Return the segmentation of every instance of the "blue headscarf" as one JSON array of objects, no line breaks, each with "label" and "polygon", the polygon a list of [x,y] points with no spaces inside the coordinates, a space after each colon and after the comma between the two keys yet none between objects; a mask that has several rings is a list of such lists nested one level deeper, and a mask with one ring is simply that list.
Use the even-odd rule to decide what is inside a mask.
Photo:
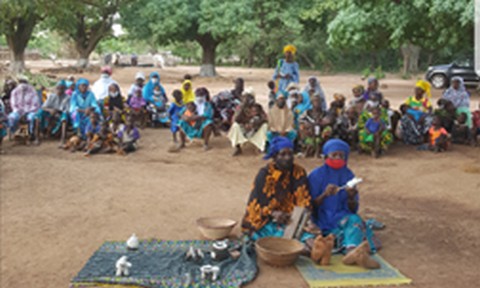
[{"label": "blue headscarf", "polygon": [[[163,87],[160,83],[160,76],[158,72],[152,72],[149,76],[149,80],[145,86],[143,87],[142,94],[144,98],[147,102],[153,102],[154,87],[159,86],[162,94],[165,99],[166,97],[166,93]],[[152,80],[155,77],[159,78],[157,83],[153,83]]]},{"label": "blue headscarf", "polygon": [[56,85],[57,87],[60,86],[67,87],[66,81],[62,79],[63,80],[58,81]]},{"label": "blue headscarf", "polygon": [[293,144],[288,138],[280,136],[277,136],[270,141],[269,150],[267,154],[265,155],[263,159],[266,160],[272,158],[282,150],[286,148],[292,149],[293,151]]},{"label": "blue headscarf", "polygon": [[[320,206],[315,208],[313,212],[313,221],[321,228],[323,232],[327,232],[331,231],[337,227],[339,222],[346,216],[353,213],[349,210],[348,203],[348,193],[343,189],[334,195],[327,197]],[[323,194],[326,188],[329,184],[333,184],[339,187],[344,185],[349,181],[354,178],[354,174],[346,165],[340,169],[333,169],[325,164],[313,170],[308,177],[309,181],[310,194],[313,200],[322,194]],[[345,160],[348,160],[350,149],[347,143],[338,139],[333,139],[328,141],[327,141],[323,148],[323,153],[327,155],[332,152],[341,151],[345,153]],[[358,193],[356,198],[358,202]]]},{"label": "blue headscarf", "polygon": [[75,87],[75,91],[78,91],[79,93],[79,87],[81,84],[85,84],[87,87],[88,89],[89,85],[89,81],[88,80],[84,78],[81,78],[77,80]]},{"label": "blue headscarf", "polygon": [[296,107],[295,106],[295,111],[296,115],[301,115],[306,111],[312,108],[312,106],[309,94],[304,92],[301,92],[302,100],[302,102],[298,103]]},{"label": "blue headscarf", "polygon": [[345,160],[348,161],[348,157],[350,152],[350,148],[348,144],[344,141],[339,139],[332,139],[327,141],[323,147],[323,153],[325,156],[333,152],[335,152],[339,151],[344,152],[345,156]]}]

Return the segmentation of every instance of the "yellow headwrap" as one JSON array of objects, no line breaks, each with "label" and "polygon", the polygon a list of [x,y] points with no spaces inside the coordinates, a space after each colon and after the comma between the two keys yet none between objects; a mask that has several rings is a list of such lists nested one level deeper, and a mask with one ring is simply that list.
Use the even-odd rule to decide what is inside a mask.
[{"label": "yellow headwrap", "polygon": [[426,94],[429,99],[431,96],[431,87],[430,83],[424,80],[418,80],[415,87],[421,88]]},{"label": "yellow headwrap", "polygon": [[297,50],[295,46],[291,44],[284,46],[283,51],[283,53],[291,52],[294,56],[296,54],[296,50]]},{"label": "yellow headwrap", "polygon": [[[182,84],[181,90],[183,98],[183,103],[186,104],[195,100],[195,96],[193,91],[192,82],[189,80],[185,80]],[[190,84],[190,88],[189,90],[185,90],[184,86],[186,85],[184,84]]]}]

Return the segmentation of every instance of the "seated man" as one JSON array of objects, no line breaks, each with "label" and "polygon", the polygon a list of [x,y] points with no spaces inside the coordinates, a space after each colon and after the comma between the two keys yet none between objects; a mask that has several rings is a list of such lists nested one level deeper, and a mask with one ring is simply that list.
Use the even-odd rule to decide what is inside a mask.
[{"label": "seated man", "polygon": [[286,100],[284,95],[280,93],[277,97],[276,105],[270,109],[268,118],[269,124],[269,130],[267,133],[267,139],[270,143],[274,137],[281,136],[288,138],[292,142],[296,140],[297,134],[294,128],[294,116],[292,111],[288,108],[286,104]]},{"label": "seated man", "polygon": [[310,194],[313,200],[313,219],[315,223],[322,231],[323,235],[334,234],[336,239],[337,248],[346,254],[343,260],[344,264],[357,264],[366,268],[374,269],[379,268],[379,264],[369,256],[369,252],[376,252],[380,245],[373,236],[373,232],[364,222],[357,213],[358,209],[358,192],[356,188],[343,188],[346,183],[354,178],[353,172],[347,167],[347,163],[350,150],[347,143],[338,139],[333,139],[326,142],[323,148],[323,153],[326,158],[324,165],[316,169],[308,176],[309,180]]},{"label": "seated man", "polygon": [[47,137],[57,134],[61,129],[61,141],[60,145],[63,146],[65,143],[66,132],[68,119],[68,114],[70,103],[70,96],[65,93],[67,87],[65,81],[61,79],[56,86],[56,93],[51,94],[38,112],[36,122],[35,141],[37,145],[40,139],[39,135],[41,131],[47,133]]},{"label": "seated man", "polygon": [[34,87],[29,84],[27,78],[23,76],[19,80],[19,84],[12,92],[10,100],[12,111],[8,116],[8,120],[10,129],[10,136],[14,133],[18,127],[19,120],[26,120],[29,124],[29,131],[30,135],[33,135],[33,129],[35,122],[35,116],[39,109],[41,104],[40,99],[37,94]]},{"label": "seated man", "polygon": [[[242,230],[251,236],[254,240],[265,237],[282,237],[284,232],[285,225],[289,220],[292,212],[295,206],[310,208],[310,197],[308,187],[308,181],[305,170],[300,166],[294,164],[293,144],[290,140],[284,137],[275,137],[271,142],[269,152],[264,159],[273,159],[273,161],[259,171],[256,177],[253,188],[248,201],[245,215],[242,222]],[[314,235],[309,233],[303,233],[300,240],[305,241],[314,237]]]}]

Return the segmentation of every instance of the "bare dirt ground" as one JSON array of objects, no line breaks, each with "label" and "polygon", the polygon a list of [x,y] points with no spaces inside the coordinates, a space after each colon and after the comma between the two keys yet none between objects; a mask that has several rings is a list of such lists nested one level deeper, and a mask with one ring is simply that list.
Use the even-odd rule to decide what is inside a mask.
[{"label": "bare dirt ground", "polygon": [[[179,154],[166,153],[171,143],[171,135],[167,129],[147,129],[142,132],[141,148],[135,154],[124,157],[113,155],[99,155],[86,159],[80,155],[57,150],[55,142],[46,142],[38,147],[13,146],[8,141],[5,145],[6,155],[0,156],[1,236],[1,287],[66,287],[96,249],[106,240],[123,240],[134,232],[142,238],[177,239],[196,239],[200,237],[195,225],[196,217],[217,215],[241,219],[252,182],[259,168],[266,164],[253,150],[247,149],[242,157],[234,158],[230,156],[230,144],[225,137],[214,138],[212,142],[213,149],[207,152],[195,143]],[[414,147],[394,144],[386,157],[374,160],[367,156],[352,154],[349,165],[357,175],[366,179],[360,188],[361,200],[360,214],[364,217],[374,217],[386,224],[387,229],[378,233],[384,245],[381,255],[414,281],[413,287],[478,287],[478,257],[480,253],[480,148],[455,146],[451,152],[439,154],[416,151]],[[214,93],[230,87],[235,76],[245,77],[246,86],[254,86],[259,101],[266,103],[266,82],[273,71],[266,69],[219,68],[220,79],[194,79],[195,87],[206,86]],[[275,269],[260,263],[260,275],[247,287],[308,287],[295,268]],[[382,83],[388,86],[382,90],[395,106],[411,94],[415,80],[402,80],[389,75]],[[316,72],[329,98],[335,91],[348,95],[352,85],[363,82],[355,75],[324,76]],[[162,80],[168,91],[179,87],[181,79],[185,73],[198,74],[198,67],[178,67],[161,70]],[[124,89],[128,89],[137,68],[114,69],[114,77]],[[296,159],[309,171],[322,164],[320,160]],[[83,75],[91,80],[97,79],[98,74]],[[311,72],[302,72],[303,83]],[[31,67],[41,67],[41,63],[30,63]],[[440,96],[440,91],[434,91],[435,100]],[[473,101],[476,107],[479,99],[477,94]],[[147,74],[154,69],[143,69]]]}]

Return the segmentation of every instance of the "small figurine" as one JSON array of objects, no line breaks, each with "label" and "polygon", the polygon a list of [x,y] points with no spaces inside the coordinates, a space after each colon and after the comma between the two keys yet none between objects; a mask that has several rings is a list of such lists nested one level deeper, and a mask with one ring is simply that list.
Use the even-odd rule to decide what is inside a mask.
[{"label": "small figurine", "polygon": [[200,266],[201,275],[201,279],[205,280],[206,278],[207,280],[212,272],[212,266],[210,265],[205,265],[201,267]]},{"label": "small figurine", "polygon": [[207,265],[203,265],[205,266],[200,267],[201,273],[201,279],[206,280],[216,281],[219,277],[220,272],[220,268],[217,266]]},{"label": "small figurine", "polygon": [[125,276],[129,276],[129,270],[132,266],[132,264],[131,263],[126,260],[128,260],[127,256],[123,256],[119,258],[116,263],[116,276],[118,277]]},{"label": "small figurine", "polygon": [[136,233],[132,234],[130,238],[126,241],[127,247],[129,249],[134,250],[138,249],[139,245],[139,240],[135,234]]},{"label": "small figurine", "polygon": [[201,249],[196,249],[192,246],[190,246],[185,256],[185,260],[188,261],[192,260],[195,262],[197,262],[203,260],[205,256]]},{"label": "small figurine", "polygon": [[218,278],[220,272],[220,268],[217,266],[213,266],[211,269],[212,274],[213,274],[211,279],[212,281],[216,281]]}]

